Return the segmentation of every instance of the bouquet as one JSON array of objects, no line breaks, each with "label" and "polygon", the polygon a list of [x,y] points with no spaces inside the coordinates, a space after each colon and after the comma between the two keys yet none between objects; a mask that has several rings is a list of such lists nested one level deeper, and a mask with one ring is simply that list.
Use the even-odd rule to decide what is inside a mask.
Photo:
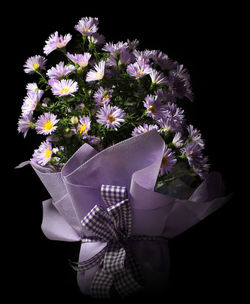
[{"label": "bouquet", "polygon": [[[208,158],[204,153],[205,144],[200,131],[185,119],[184,104],[193,100],[190,77],[186,68],[159,50],[139,50],[139,40],[112,42],[106,42],[104,36],[99,33],[99,18],[83,17],[75,26],[75,38],[70,34],[52,33],[46,41],[43,51],[47,57],[36,55],[28,58],[24,66],[24,72],[37,78],[26,85],[27,94],[24,98],[18,123],[18,130],[25,138],[29,132],[36,132],[41,139],[41,145],[35,149],[29,161],[22,163],[18,167],[30,164],[52,197],[43,203],[43,213],[42,230],[49,239],[81,243],[79,261],[70,263],[77,272],[78,285],[82,292],[100,298],[106,298],[117,294],[122,297],[141,292],[155,293],[164,290],[169,271],[168,240],[183,232],[223,205],[231,196],[224,196],[224,185],[219,172],[209,172]],[[49,58],[58,60],[56,64],[49,65]]]}]

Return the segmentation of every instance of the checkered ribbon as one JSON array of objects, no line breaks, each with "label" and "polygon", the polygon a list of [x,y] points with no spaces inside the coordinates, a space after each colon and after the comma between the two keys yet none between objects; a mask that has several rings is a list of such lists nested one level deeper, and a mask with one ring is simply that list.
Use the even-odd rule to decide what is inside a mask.
[{"label": "checkered ribbon", "polygon": [[72,263],[72,267],[78,271],[83,271],[91,268],[96,265],[100,266],[93,279],[91,287],[91,293],[93,297],[100,298],[109,298],[111,288],[114,287],[121,297],[126,297],[141,288],[141,285],[137,282],[141,282],[140,272],[136,263],[126,245],[126,241],[131,235],[132,218],[131,207],[128,198],[126,187],[107,185],[101,185],[101,195],[106,208],[96,205],[92,209],[82,220],[81,224],[95,236],[83,239],[82,242],[91,242],[96,241],[107,242],[107,246],[91,258],[89,260],[78,263]]}]

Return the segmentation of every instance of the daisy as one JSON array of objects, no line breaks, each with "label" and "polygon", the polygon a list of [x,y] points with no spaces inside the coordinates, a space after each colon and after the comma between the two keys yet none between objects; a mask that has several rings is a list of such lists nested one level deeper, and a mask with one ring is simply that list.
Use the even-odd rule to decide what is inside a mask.
[{"label": "daisy", "polygon": [[203,160],[202,150],[201,147],[195,142],[194,141],[187,143],[187,145],[180,151],[187,157],[190,167],[195,169],[196,168],[200,168],[201,165]]},{"label": "daisy", "polygon": [[66,80],[67,79],[62,79],[61,81],[57,81],[57,79],[52,85],[52,93],[55,95],[63,96],[70,95],[75,96],[72,94],[78,90],[78,86],[77,82],[74,82],[74,81],[70,79]]},{"label": "daisy", "polygon": [[90,119],[88,116],[84,116],[80,117],[78,126],[77,127],[77,131],[85,137],[87,136],[87,133],[90,129],[91,120]]},{"label": "daisy", "polygon": [[45,57],[39,55],[35,55],[37,56],[29,57],[24,65],[24,72],[28,74],[32,74],[36,72],[38,69],[43,70],[45,70],[45,66],[47,59],[46,61]]},{"label": "daisy", "polygon": [[39,89],[36,83],[29,83],[26,85],[26,89],[29,93],[29,91],[34,92],[38,91]]},{"label": "daisy", "polygon": [[45,91],[39,90],[35,92],[28,92],[26,97],[24,98],[24,102],[21,108],[22,112],[22,115],[25,116],[29,115],[31,113],[35,110],[37,105],[41,98],[44,92]]},{"label": "daisy", "polygon": [[175,157],[174,153],[171,149],[166,146],[165,149],[162,160],[160,170],[160,174],[162,175],[167,174],[172,170],[175,165],[177,161]]},{"label": "daisy", "polygon": [[71,34],[61,35],[59,37],[57,30],[55,33],[51,34],[47,41],[44,43],[46,43],[43,49],[44,53],[47,55],[53,51],[57,49],[59,49],[65,47],[72,38],[72,36]]},{"label": "daisy", "polygon": [[192,126],[194,125],[189,125],[187,126],[188,136],[190,140],[195,142],[202,148],[204,148],[205,145],[203,139],[202,140],[201,135],[200,131],[199,131]]},{"label": "daisy", "polygon": [[40,165],[45,166],[50,160],[52,156],[53,152],[52,146],[50,142],[46,141],[42,142],[38,149],[35,150],[32,156],[31,162],[32,161]]},{"label": "daisy", "polygon": [[135,136],[145,133],[154,129],[158,130],[160,128],[156,125],[152,125],[144,124],[143,126],[141,125],[137,127],[135,127],[131,135],[134,137]]},{"label": "daisy", "polygon": [[107,89],[102,88],[104,87],[100,87],[95,93],[93,97],[97,105],[101,106],[106,105],[110,102],[110,97],[111,99],[112,95],[113,90]]},{"label": "daisy", "polygon": [[55,131],[57,127],[56,124],[59,120],[58,118],[57,120],[57,116],[51,113],[45,113],[41,115],[40,115],[35,125],[36,125],[36,130],[38,134],[48,135]]},{"label": "daisy", "polygon": [[176,68],[177,64],[177,63],[171,60],[168,56],[168,55],[160,51],[157,51],[152,57],[153,61],[161,67],[161,69],[166,70],[172,70]]},{"label": "daisy", "polygon": [[168,103],[166,106],[164,115],[163,120],[163,124],[166,120],[168,121],[170,126],[171,126],[171,130],[176,131],[181,131],[184,123],[184,112],[181,108],[177,107],[177,105],[173,103]]},{"label": "daisy", "polygon": [[147,95],[144,102],[143,103],[146,108],[146,111],[147,115],[155,119],[161,119],[166,111],[166,105],[162,104],[157,95]]},{"label": "daisy", "polygon": [[87,36],[90,43],[98,45],[103,45],[106,41],[104,35],[96,33],[94,33],[90,36]]},{"label": "daisy", "polygon": [[150,74],[149,74],[151,78],[152,84],[167,84],[167,78],[163,75],[164,74],[156,70],[152,70]]},{"label": "daisy", "polygon": [[176,132],[172,141],[172,144],[177,148],[178,148],[182,147],[184,143],[182,138],[182,134],[180,132]]},{"label": "daisy", "polygon": [[98,18],[86,17],[84,17],[80,19],[78,23],[74,28],[78,31],[83,35],[87,35],[85,36],[91,35],[97,32],[98,30],[98,26],[99,22]]},{"label": "daisy", "polygon": [[112,129],[117,130],[118,126],[119,127],[121,126],[119,125],[125,121],[124,116],[125,118],[125,112],[121,109],[116,106],[104,105],[97,113],[98,120],[96,121],[99,123],[106,126],[108,128]]},{"label": "daisy", "polygon": [[90,82],[103,79],[105,70],[105,61],[101,60],[98,64],[95,64],[94,69],[90,70],[87,74],[86,77],[86,81],[89,82]]},{"label": "daisy", "polygon": [[122,42],[120,41],[115,44],[111,42],[112,43],[106,43],[102,49],[103,50],[107,52],[109,52],[113,55],[115,54],[119,54],[124,51],[128,47],[128,43],[126,42]]},{"label": "daisy", "polygon": [[83,53],[85,54],[73,54],[75,55],[68,53],[67,52],[67,56],[73,63],[74,61],[74,63],[79,65],[79,67],[83,68],[87,66],[90,58],[91,56],[91,54],[87,52]]},{"label": "daisy", "polygon": [[18,131],[19,133],[23,133],[24,139],[26,136],[28,131],[33,123],[33,120],[32,113],[29,113],[29,114],[25,116],[21,116],[18,121]]},{"label": "daisy", "polygon": [[65,65],[64,62],[60,61],[55,67],[53,67],[47,71],[46,75],[51,79],[58,79],[64,77],[69,74],[76,69],[75,68],[73,65]]},{"label": "daisy", "polygon": [[127,73],[132,76],[136,78],[137,79],[144,77],[146,75],[151,73],[152,69],[149,64],[148,64],[144,61],[139,62],[141,63],[137,62],[133,63],[134,64],[129,64],[127,68]]}]

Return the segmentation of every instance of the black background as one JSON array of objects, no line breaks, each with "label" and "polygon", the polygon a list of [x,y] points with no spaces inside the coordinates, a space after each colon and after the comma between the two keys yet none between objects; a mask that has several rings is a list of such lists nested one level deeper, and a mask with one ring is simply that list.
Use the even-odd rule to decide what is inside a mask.
[{"label": "black background", "polygon": [[91,302],[93,301],[79,292],[76,281],[76,275],[68,264],[68,259],[76,260],[79,252],[79,244],[65,243],[50,241],[41,233],[42,208],[41,201],[49,197],[43,186],[29,166],[19,170],[12,169],[19,163],[30,158],[37,144],[35,136],[28,136],[25,140],[16,130],[27,81],[31,82],[36,79],[23,73],[23,65],[28,57],[38,54],[42,55],[43,44],[50,34],[57,30],[63,34],[69,33],[74,34],[74,26],[82,16],[98,17],[100,21],[99,32],[103,34],[109,42],[139,39],[141,49],[160,49],[172,58],[183,64],[190,72],[195,99],[193,103],[187,103],[188,118],[190,122],[200,129],[206,142],[206,151],[213,169],[222,172],[228,193],[234,193],[232,200],[219,210],[181,235],[170,241],[171,269],[169,285],[164,302],[174,303],[181,299],[202,303],[206,300],[228,299],[241,296],[244,291],[242,280],[246,265],[242,262],[245,251],[243,234],[246,222],[243,218],[248,201],[240,194],[243,186],[240,182],[243,178],[241,168],[245,169],[244,143],[240,136],[244,130],[244,115],[245,100],[239,96],[244,89],[240,69],[244,63],[242,53],[244,41],[244,7],[226,4],[219,6],[206,1],[192,6],[179,4],[175,6],[167,2],[146,2],[135,8],[136,2],[110,3],[61,3],[52,9],[49,3],[42,2],[25,6],[9,5],[5,12],[7,17],[2,25],[2,74],[5,84],[1,91],[4,95],[2,113],[5,119],[2,134],[2,161],[7,173],[3,190],[7,191],[3,204],[8,209],[2,211],[3,231],[4,239],[2,243],[2,252],[6,255],[2,261],[5,267],[4,278],[9,297],[17,297],[22,300],[53,299],[57,300],[68,299],[74,304],[77,300]]}]

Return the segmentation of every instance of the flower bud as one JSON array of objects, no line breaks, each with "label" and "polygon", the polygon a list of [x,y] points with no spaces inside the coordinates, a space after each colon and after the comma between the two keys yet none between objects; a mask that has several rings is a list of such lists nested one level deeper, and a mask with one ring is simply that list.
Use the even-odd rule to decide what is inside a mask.
[{"label": "flower bud", "polygon": [[78,118],[76,116],[72,116],[71,119],[70,119],[72,124],[77,124],[78,122]]}]

